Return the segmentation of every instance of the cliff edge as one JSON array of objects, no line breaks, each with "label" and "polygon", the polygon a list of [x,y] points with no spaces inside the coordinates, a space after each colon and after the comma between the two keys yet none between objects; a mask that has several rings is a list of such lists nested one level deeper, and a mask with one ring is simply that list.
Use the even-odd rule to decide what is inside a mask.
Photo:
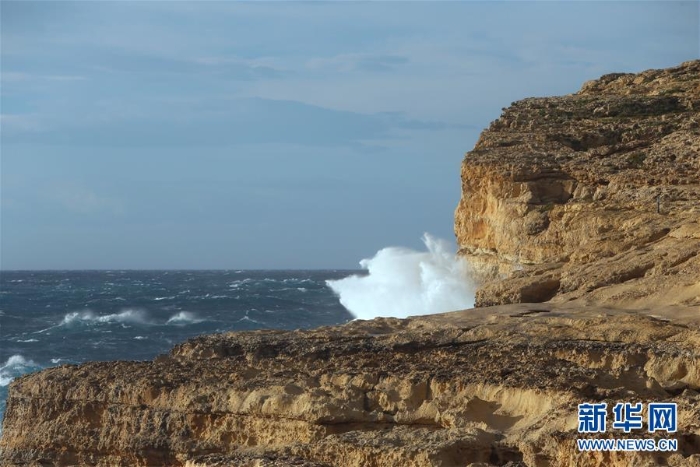
[{"label": "cliff edge", "polygon": [[613,304],[630,308],[653,305],[680,304],[700,307],[700,61],[691,61],[674,68],[631,74],[610,74],[584,84],[580,91],[569,96],[525,99],[514,103],[481,135],[473,150],[466,154],[462,166],[462,195],[455,214],[455,231],[460,252],[474,264],[483,287],[477,292],[477,306],[524,302],[565,301],[584,299],[586,303]]},{"label": "cliff edge", "polygon": [[[513,104],[483,134],[462,165],[462,196],[454,220],[461,254],[469,256],[482,283],[477,296],[479,308],[404,320],[383,318],[305,331],[258,331],[199,336],[175,347],[170,353],[145,362],[102,362],[60,366],[18,378],[10,384],[0,447],[0,466],[290,466],[325,467],[532,466],[700,466],[700,123],[700,60],[669,69],[605,76],[570,96],[524,100]],[[666,452],[584,452],[577,450],[578,403],[605,402],[676,402],[678,433],[617,433],[618,437],[677,440],[677,449]],[[611,438],[611,431],[586,438]]]}]

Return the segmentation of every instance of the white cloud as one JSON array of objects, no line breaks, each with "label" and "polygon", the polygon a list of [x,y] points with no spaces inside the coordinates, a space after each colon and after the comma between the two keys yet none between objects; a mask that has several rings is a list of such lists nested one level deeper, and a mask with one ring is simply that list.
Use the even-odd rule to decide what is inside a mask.
[{"label": "white cloud", "polygon": [[326,70],[338,72],[361,71],[389,71],[407,63],[409,59],[404,56],[392,54],[379,54],[354,53],[350,54],[341,54],[330,57],[317,57],[307,60],[306,67],[311,70]]}]

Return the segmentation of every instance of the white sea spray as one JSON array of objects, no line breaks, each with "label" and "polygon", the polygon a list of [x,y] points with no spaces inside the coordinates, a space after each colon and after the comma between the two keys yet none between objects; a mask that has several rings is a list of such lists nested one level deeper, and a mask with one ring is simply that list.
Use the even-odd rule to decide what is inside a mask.
[{"label": "white sea spray", "polygon": [[398,247],[386,247],[377,252],[374,257],[360,261],[361,268],[368,270],[368,274],[364,276],[354,275],[343,279],[326,281],[327,285],[339,296],[341,304],[358,319],[371,319],[377,317],[404,317],[437,313],[474,307],[475,286],[471,278],[469,265],[465,260],[457,256],[446,241],[434,237],[426,233],[423,238],[427,251],[419,251]]}]

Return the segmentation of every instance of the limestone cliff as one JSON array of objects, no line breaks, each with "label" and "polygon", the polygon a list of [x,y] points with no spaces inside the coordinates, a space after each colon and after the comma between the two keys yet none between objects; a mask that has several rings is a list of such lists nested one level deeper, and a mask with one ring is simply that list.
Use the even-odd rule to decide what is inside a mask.
[{"label": "limestone cliff", "polygon": [[467,154],[462,164],[462,196],[455,214],[455,231],[461,254],[471,258],[484,285],[478,293],[477,305],[585,298],[588,303],[605,303],[633,307],[643,304],[683,304],[700,306],[700,65],[700,61],[691,61],[671,69],[647,71],[639,74],[611,74],[585,84],[578,93],[562,97],[526,99],[512,104],[480,137],[474,149]]},{"label": "limestone cliff", "polygon": [[[78,465],[117,466],[308,466],[325,467],[522,466],[534,467],[700,466],[700,155],[700,60],[675,68],[632,75],[610,75],[586,84],[577,95],[516,102],[485,132],[462,166],[463,195],[456,213],[456,231],[462,254],[470,256],[484,282],[477,297],[481,308],[412,319],[378,319],[307,331],[256,331],[203,336],[176,346],[170,353],[146,362],[106,362],[59,366],[11,382],[0,445],[1,466]],[[677,452],[586,453],[576,450],[578,403],[591,402],[677,402],[679,433],[634,434],[627,437],[678,439]]]}]

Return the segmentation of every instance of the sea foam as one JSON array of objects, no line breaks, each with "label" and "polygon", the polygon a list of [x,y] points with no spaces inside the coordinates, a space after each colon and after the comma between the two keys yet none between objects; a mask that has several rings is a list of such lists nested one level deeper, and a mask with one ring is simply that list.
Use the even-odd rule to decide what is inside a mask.
[{"label": "sea foam", "polygon": [[188,324],[193,324],[198,323],[204,320],[200,319],[193,313],[185,311],[181,311],[171,317],[167,320],[166,324],[177,324],[181,325]]},{"label": "sea foam", "polygon": [[471,278],[469,265],[464,259],[457,257],[446,241],[434,237],[426,233],[422,239],[428,251],[419,251],[398,247],[386,247],[377,252],[374,257],[360,261],[361,267],[369,272],[365,277],[355,275],[339,280],[329,280],[325,282],[339,297],[341,304],[358,319],[371,319],[377,317],[395,317],[402,318],[415,315],[431,314],[474,307],[475,286]]},{"label": "sea foam", "polygon": [[66,326],[78,323],[109,323],[113,322],[139,324],[146,324],[148,321],[145,311],[136,309],[126,309],[118,313],[103,315],[97,315],[90,310],[67,313],[60,324]]},{"label": "sea foam", "polygon": [[0,365],[0,387],[8,385],[14,378],[23,374],[32,369],[38,369],[38,366],[31,360],[26,359],[21,355],[17,354],[12,356],[2,365]]}]

